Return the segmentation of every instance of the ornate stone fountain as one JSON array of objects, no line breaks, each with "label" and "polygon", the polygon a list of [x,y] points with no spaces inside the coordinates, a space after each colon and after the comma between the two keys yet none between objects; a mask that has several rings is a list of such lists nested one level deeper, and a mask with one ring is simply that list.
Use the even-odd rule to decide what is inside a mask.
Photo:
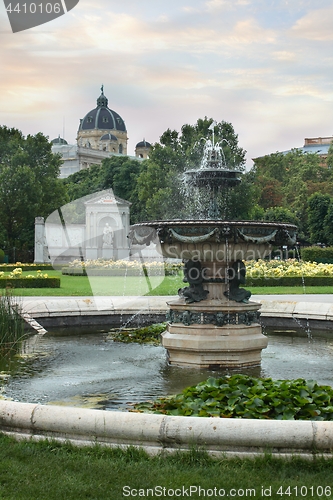
[{"label": "ornate stone fountain", "polygon": [[252,293],[239,286],[245,283],[245,275],[246,271],[244,261],[268,257],[275,246],[292,245],[296,244],[296,226],[290,224],[247,221],[220,220],[217,203],[217,194],[220,188],[230,188],[240,182],[240,171],[228,168],[220,143],[215,144],[214,139],[206,141],[201,167],[196,170],[188,170],[185,174],[188,184],[206,191],[211,200],[208,219],[153,221],[137,224],[132,227],[129,237],[132,244],[148,244],[155,242],[165,258],[183,259],[184,265],[184,281],[190,285],[178,290],[179,300],[168,303],[170,308],[167,317],[167,329],[162,335],[162,344],[167,349],[170,365],[206,368],[255,366],[261,363],[261,352],[267,345],[267,338],[263,335],[259,321],[261,304],[249,300]]}]

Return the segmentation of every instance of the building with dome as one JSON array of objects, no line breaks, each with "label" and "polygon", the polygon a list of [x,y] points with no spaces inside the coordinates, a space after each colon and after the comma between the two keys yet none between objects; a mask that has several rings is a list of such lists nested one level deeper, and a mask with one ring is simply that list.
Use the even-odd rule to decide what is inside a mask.
[{"label": "building with dome", "polygon": [[140,142],[136,145],[135,152],[136,157],[139,158],[145,159],[149,158],[149,153],[151,148],[151,144],[143,139],[144,140]]},{"label": "building with dome", "polygon": [[[87,168],[94,164],[101,164],[104,159],[113,156],[127,156],[127,144],[128,138],[126,126],[123,119],[119,114],[108,107],[108,100],[104,93],[104,86],[101,86],[101,94],[97,100],[97,105],[94,109],[90,110],[80,122],[77,136],[76,145],[71,145],[59,136],[57,139],[52,140],[52,152],[59,153],[62,157],[63,163],[60,169],[60,178],[65,178],[74,173]],[[135,156],[128,156],[133,159],[143,159],[148,158],[151,144],[143,140],[136,145]]]}]

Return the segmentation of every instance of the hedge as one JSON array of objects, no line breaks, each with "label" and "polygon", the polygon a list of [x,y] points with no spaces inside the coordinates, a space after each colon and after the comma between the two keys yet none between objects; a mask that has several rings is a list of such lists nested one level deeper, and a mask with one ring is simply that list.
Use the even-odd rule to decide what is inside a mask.
[{"label": "hedge", "polygon": [[0,278],[0,288],[60,288],[60,278],[8,278]]},{"label": "hedge", "polygon": [[[121,276],[125,277],[130,276],[144,276],[144,273],[142,269],[131,268],[127,269],[122,268],[116,269],[106,269],[89,268],[87,273],[86,268],[65,267],[67,268],[62,268],[62,275],[79,276]],[[151,268],[147,270],[147,276],[162,276],[175,275],[179,273],[179,271],[172,271],[164,270],[161,268],[157,269]]]},{"label": "hedge", "polygon": [[[262,277],[254,278],[246,277],[246,286],[249,287],[289,287],[302,286],[303,284],[302,277],[296,276],[284,276],[286,277],[274,278],[268,278]],[[333,276],[312,276],[306,277],[305,275],[304,280],[304,286],[333,286]]]},{"label": "hedge", "polygon": [[329,247],[323,248],[315,246],[310,247],[306,247],[301,250],[301,256],[302,260],[311,262],[324,263],[329,263],[329,264],[333,263],[333,247]]}]

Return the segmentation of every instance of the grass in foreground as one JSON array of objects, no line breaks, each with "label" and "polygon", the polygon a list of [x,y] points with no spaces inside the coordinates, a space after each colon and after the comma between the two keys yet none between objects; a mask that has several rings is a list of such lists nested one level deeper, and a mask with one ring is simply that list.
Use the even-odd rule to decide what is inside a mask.
[{"label": "grass in foreground", "polygon": [[[51,441],[35,442],[29,441],[17,442],[6,436],[0,435],[0,497],[7,500],[58,499],[120,500],[127,497],[156,498],[204,498],[203,489],[207,492],[205,497],[220,498],[225,491],[224,497],[245,498],[261,498],[268,497],[273,499],[290,498],[331,498],[331,483],[333,460],[316,458],[312,461],[304,461],[295,457],[289,461],[273,458],[268,455],[262,458],[250,459],[213,459],[203,451],[197,450],[171,455],[150,457],[143,451],[132,447],[124,450],[101,447],[77,448],[69,444],[62,445]],[[211,495],[215,487],[221,494]],[[183,488],[188,493],[178,495]]]}]

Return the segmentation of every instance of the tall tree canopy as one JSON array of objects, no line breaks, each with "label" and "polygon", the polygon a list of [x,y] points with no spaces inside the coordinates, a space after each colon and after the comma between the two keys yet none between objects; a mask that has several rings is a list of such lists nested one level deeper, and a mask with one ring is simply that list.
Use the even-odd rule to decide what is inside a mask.
[{"label": "tall tree canopy", "polygon": [[[63,182],[67,190],[70,201],[76,200],[92,193],[111,188],[115,195],[132,203],[131,212],[132,223],[140,221],[141,205],[138,199],[137,190],[137,179],[140,173],[141,166],[140,161],[132,159],[126,156],[112,156],[112,157],[104,159],[101,165],[93,165],[88,169],[80,171],[63,180]],[[84,212],[76,215],[79,217],[72,222],[84,222]]]},{"label": "tall tree canopy", "polygon": [[290,211],[294,216],[299,229],[300,235],[313,241],[320,241],[312,219],[313,208],[309,206],[309,200],[314,193],[320,193],[329,197],[333,197],[333,169],[323,166],[319,155],[315,153],[305,153],[296,149],[285,154],[276,153],[255,159],[255,163],[253,168],[254,178],[258,191],[258,205],[267,211],[273,207],[281,207]]},{"label": "tall tree canopy", "polygon": [[19,249],[23,247],[34,248],[34,225],[35,217],[40,216],[46,217],[56,208],[66,202],[66,197],[63,185],[58,178],[61,161],[60,157],[51,152],[51,143],[41,132],[33,136],[29,135],[25,138],[19,130],[2,126],[0,130],[0,234],[2,239],[0,246],[15,247]]}]

